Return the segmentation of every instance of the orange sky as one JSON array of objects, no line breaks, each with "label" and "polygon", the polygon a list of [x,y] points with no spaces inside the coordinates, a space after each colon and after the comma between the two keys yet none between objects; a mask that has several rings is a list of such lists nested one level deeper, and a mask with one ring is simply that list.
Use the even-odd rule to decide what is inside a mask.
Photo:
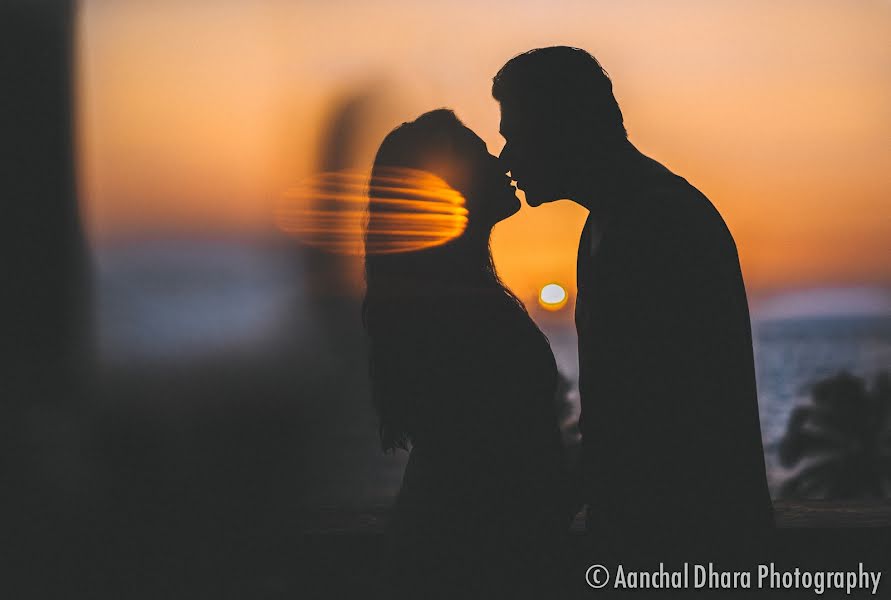
[{"label": "orange sky", "polygon": [[[577,45],[592,51],[610,72],[631,138],[640,148],[699,187],[721,211],[736,237],[749,290],[756,293],[799,287],[868,284],[891,286],[891,44],[891,3],[885,1],[611,2],[374,2],[206,1],[202,2],[82,0],[79,23],[77,121],[81,197],[88,228],[95,240],[141,232],[263,232],[271,228],[274,203],[284,190],[319,169],[318,147],[332,110],[344,98],[363,96],[365,123],[356,133],[355,166],[368,163],[379,140],[392,126],[438,106],[449,106],[498,153],[498,107],[489,95],[490,78],[510,56],[532,47],[557,44]],[[496,229],[493,245],[497,265],[507,283],[525,299],[550,280],[574,286],[574,255],[584,211],[567,201],[521,213]]]}]

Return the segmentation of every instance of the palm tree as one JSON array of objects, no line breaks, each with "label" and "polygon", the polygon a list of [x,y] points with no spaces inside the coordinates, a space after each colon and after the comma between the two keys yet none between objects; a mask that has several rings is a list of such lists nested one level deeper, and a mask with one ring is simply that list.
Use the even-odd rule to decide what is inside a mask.
[{"label": "palm tree", "polygon": [[887,373],[877,376],[872,390],[867,390],[864,380],[844,372],[815,383],[812,389],[812,403],[796,408],[789,420],[786,433],[780,444],[779,452],[781,464],[788,468],[799,466],[798,471],[784,483],[780,491],[783,497],[816,497],[842,499],[882,498],[891,492],[891,382]]}]

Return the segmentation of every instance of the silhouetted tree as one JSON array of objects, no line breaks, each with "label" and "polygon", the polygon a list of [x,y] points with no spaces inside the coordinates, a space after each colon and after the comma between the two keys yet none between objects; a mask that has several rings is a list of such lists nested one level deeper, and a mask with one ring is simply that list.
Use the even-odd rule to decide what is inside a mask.
[{"label": "silhouetted tree", "polygon": [[813,386],[811,403],[797,408],[790,417],[785,435],[780,446],[780,460],[784,467],[800,466],[799,470],[781,487],[781,495],[788,497],[817,497],[847,499],[884,497],[891,488],[891,382],[887,373],[878,375],[871,390],[867,390],[865,382],[859,378],[844,372],[818,382]]}]

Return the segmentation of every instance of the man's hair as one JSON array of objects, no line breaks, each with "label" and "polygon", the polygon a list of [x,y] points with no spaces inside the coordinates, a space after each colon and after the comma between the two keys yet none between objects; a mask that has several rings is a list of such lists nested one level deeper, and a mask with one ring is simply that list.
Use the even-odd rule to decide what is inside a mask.
[{"label": "man's hair", "polygon": [[534,49],[516,56],[507,62],[493,78],[492,95],[498,102],[516,107],[529,117],[563,132],[578,132],[603,138],[627,139],[622,114],[612,90],[612,83],[607,73],[594,57],[582,49],[564,46]]}]

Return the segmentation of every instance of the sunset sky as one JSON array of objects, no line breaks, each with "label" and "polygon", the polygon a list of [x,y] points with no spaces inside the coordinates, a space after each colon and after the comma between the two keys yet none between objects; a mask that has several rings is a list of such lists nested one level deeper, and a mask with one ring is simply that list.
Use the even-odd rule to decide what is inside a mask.
[{"label": "sunset sky", "polygon": [[[284,1],[82,1],[78,25],[77,66],[78,159],[83,213],[94,242],[140,234],[259,234],[272,230],[274,206],[285,190],[322,169],[319,151],[336,108],[352,101],[363,119],[353,132],[350,166],[367,167],[382,136],[394,126],[434,107],[449,106],[498,153],[501,148],[498,107],[490,94],[491,76],[513,55],[534,47],[559,44],[580,46],[595,54],[611,75],[632,142],[701,189],[721,211],[736,238],[748,288],[753,295],[811,287],[891,287],[891,6],[887,0],[538,2]],[[493,246],[496,263],[506,282],[525,300],[550,281],[574,288],[575,251],[585,211],[567,201],[522,212],[496,228]]]}]

